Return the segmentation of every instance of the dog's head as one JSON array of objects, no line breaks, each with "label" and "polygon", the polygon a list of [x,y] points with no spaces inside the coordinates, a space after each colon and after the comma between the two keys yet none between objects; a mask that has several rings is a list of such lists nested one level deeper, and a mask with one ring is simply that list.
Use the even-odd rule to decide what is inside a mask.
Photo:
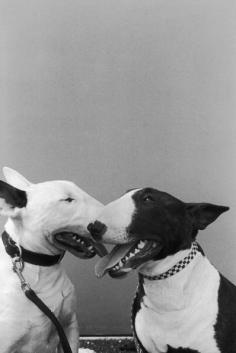
[{"label": "dog's head", "polygon": [[73,183],[68,181],[51,181],[35,184],[31,183],[27,179],[17,172],[9,168],[4,168],[3,172],[7,182],[0,181],[0,214],[8,217],[6,229],[16,242],[29,250],[50,254],[58,254],[65,250],[69,250],[73,254],[82,258],[89,258],[94,256],[97,252],[104,255],[104,247],[95,243],[91,238],[87,229],[88,223],[95,219],[96,216],[103,206],[102,204],[82,190]]},{"label": "dog's head", "polygon": [[107,272],[114,277],[118,277],[143,264],[150,260],[160,260],[179,251],[190,247],[199,230],[203,230],[221,214],[229,209],[228,207],[220,206],[207,203],[185,203],[167,193],[151,188],[144,188],[129,191],[120,198],[112,202],[104,207],[94,223],[91,223],[88,228],[94,239],[106,243],[117,244],[110,253],[100,260],[96,266],[96,271],[98,276],[102,276]]}]

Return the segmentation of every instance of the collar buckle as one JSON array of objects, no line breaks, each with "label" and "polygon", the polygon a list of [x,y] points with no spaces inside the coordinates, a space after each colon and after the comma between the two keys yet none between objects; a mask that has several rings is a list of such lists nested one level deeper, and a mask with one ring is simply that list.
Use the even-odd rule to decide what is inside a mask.
[{"label": "collar buckle", "polygon": [[20,281],[21,287],[24,292],[32,288],[30,286],[26,281],[26,280],[23,275],[24,263],[21,257],[19,256],[15,256],[17,257],[12,258],[13,271],[16,273]]}]

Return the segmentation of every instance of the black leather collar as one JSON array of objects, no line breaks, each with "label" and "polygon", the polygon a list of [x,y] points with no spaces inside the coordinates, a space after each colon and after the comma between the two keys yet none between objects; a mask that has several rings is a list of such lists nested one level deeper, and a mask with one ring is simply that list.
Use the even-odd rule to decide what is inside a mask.
[{"label": "black leather collar", "polygon": [[64,255],[64,253],[59,255],[51,255],[39,253],[34,252],[26,249],[21,246],[18,247],[15,242],[5,230],[2,234],[2,240],[6,251],[9,256],[13,258],[16,257],[21,257],[22,260],[27,263],[40,266],[52,266],[60,262]]}]

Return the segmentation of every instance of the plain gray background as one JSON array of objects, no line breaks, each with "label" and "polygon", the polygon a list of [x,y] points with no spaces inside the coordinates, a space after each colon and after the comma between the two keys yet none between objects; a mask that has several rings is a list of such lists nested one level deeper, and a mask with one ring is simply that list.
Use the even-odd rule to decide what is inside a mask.
[{"label": "plain gray background", "polygon": [[[34,182],[52,179],[69,179],[106,204],[131,187],[153,186],[169,192],[186,201],[203,201],[227,205],[232,208],[199,236],[199,241],[214,264],[232,280],[236,283],[236,270],[235,263],[236,241],[235,229],[236,221],[236,171],[235,166],[236,114],[236,2],[231,0],[42,0],[0,1],[0,85],[1,118],[0,155],[1,166],[6,165],[17,169]],[[66,268],[77,288],[79,303],[78,310],[82,334],[125,334],[130,332],[130,306],[136,285],[136,274],[130,275],[126,280],[96,279],[94,275],[95,260],[87,261],[78,260],[68,255],[64,261]]]}]

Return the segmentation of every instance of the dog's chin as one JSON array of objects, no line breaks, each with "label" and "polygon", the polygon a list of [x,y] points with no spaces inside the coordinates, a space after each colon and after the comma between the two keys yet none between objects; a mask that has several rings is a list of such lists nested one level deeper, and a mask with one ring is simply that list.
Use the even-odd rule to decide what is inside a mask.
[{"label": "dog's chin", "polygon": [[102,258],[98,261],[95,267],[95,272],[98,277],[102,277],[107,273],[113,278],[121,278],[125,277],[128,273],[137,268],[143,264],[157,256],[162,248],[159,243],[153,240],[140,240],[138,241],[133,241],[127,244],[117,245],[113,248],[111,252]]},{"label": "dog's chin", "polygon": [[90,259],[94,257],[96,255],[103,256],[107,254],[106,248],[101,244],[99,244],[95,242],[91,239],[90,238],[86,238],[76,233],[67,231],[60,231],[62,232],[55,233],[53,237],[53,240],[56,246],[60,249],[66,251],[68,251],[73,254],[73,255],[82,259]]}]

